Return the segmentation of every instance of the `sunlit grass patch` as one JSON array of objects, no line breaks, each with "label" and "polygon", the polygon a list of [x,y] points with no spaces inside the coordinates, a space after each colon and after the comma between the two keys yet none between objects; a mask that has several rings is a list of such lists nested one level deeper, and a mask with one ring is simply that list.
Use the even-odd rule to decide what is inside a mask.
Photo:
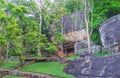
[{"label": "sunlit grass patch", "polygon": [[44,62],[40,63],[36,63],[31,65],[25,66],[22,68],[20,69],[23,71],[34,72],[38,73],[51,75],[65,78],[74,78],[72,76],[67,74],[64,72],[64,67],[65,69],[66,64],[61,64],[57,62]]},{"label": "sunlit grass patch", "polygon": [[7,69],[11,69],[19,65],[19,61],[4,61],[4,62],[1,67],[2,68]]}]

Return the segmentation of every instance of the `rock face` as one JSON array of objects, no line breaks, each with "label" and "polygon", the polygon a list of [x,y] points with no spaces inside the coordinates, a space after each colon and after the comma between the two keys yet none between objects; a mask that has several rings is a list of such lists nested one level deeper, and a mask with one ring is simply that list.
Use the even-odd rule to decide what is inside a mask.
[{"label": "rock face", "polygon": [[61,17],[61,21],[60,19],[62,25],[63,31],[63,35],[66,41],[69,42],[74,42],[83,40],[87,38],[86,33],[84,26],[84,11],[78,11],[76,12],[75,12],[66,16],[65,15],[62,19]]},{"label": "rock face", "polygon": [[91,49],[92,53],[101,52],[101,46],[99,45],[94,45],[90,47],[92,48]]},{"label": "rock face", "polygon": [[66,73],[74,75],[76,78],[120,78],[120,54],[116,54],[108,56],[104,56],[100,57],[88,55],[89,54],[83,54],[85,55],[81,55],[81,57],[77,59],[76,59],[69,64],[65,69],[65,71]]},{"label": "rock face", "polygon": [[[65,52],[74,52],[76,54],[80,54],[84,52],[87,52],[88,50],[87,35],[85,27],[84,15],[84,11],[78,11],[76,12],[75,12],[66,16],[65,16],[60,20],[62,25],[63,31],[63,35],[66,41],[67,42],[63,44],[64,53]],[[94,52],[98,52],[100,51],[100,47],[96,46],[92,46],[94,45],[91,41],[92,51]]]},{"label": "rock face", "polygon": [[77,42],[74,44],[75,54],[80,54],[88,51],[88,49],[87,40],[82,40],[81,42]]},{"label": "rock face", "polygon": [[[82,40],[81,42],[77,42],[74,44],[75,54],[80,54],[86,52],[88,52],[88,47],[87,40]],[[90,43],[91,45],[91,49],[92,53],[101,52],[101,46],[97,45],[93,45],[95,44],[91,41]]]},{"label": "rock face", "polygon": [[101,37],[101,39],[102,43],[105,48],[109,48],[114,47],[120,44],[120,14],[112,17],[102,24],[101,25],[100,29],[99,29]]},{"label": "rock face", "polygon": [[87,37],[85,29],[83,29],[81,30],[72,32],[66,33],[68,34],[63,34],[63,36],[67,42],[72,42],[81,41],[87,39]]},{"label": "rock face", "polygon": [[74,31],[78,31],[82,29],[83,29],[84,19],[84,11],[78,11],[76,12],[75,12],[66,16],[64,16],[64,17],[60,19],[63,29],[63,34],[66,34]]},{"label": "rock face", "polygon": [[[84,25],[84,11],[79,11],[75,12],[71,14],[67,15],[60,19],[62,25],[63,31],[63,36],[66,41],[66,42],[67,43],[63,44],[63,48],[65,52],[74,52],[76,54],[80,54],[81,52],[82,51],[78,51],[82,48],[77,46],[81,45],[79,46],[81,46],[82,41],[87,39],[87,35]],[[86,45],[85,43],[84,45]]]}]

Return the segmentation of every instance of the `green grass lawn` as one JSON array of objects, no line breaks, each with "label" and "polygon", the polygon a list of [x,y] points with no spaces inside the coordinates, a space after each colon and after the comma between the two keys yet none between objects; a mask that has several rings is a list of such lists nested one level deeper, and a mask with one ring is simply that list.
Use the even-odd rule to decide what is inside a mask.
[{"label": "green grass lawn", "polygon": [[17,76],[6,76],[4,77],[2,78],[25,78],[27,77]]},{"label": "green grass lawn", "polygon": [[69,56],[66,58],[73,60],[80,57],[80,55],[71,55],[73,56]]},{"label": "green grass lawn", "polygon": [[103,56],[111,54],[107,52],[96,52],[98,53],[94,53],[93,55],[98,56]]},{"label": "green grass lawn", "polygon": [[70,75],[66,74],[63,72],[64,68],[66,65],[67,64],[60,64],[57,62],[43,62],[41,63],[36,63],[31,65],[25,66],[22,68],[20,69],[23,71],[35,72],[38,73],[51,75],[60,77],[65,78],[74,78]]},{"label": "green grass lawn", "polygon": [[9,69],[11,69],[19,65],[19,62],[17,61],[5,61],[0,68]]}]

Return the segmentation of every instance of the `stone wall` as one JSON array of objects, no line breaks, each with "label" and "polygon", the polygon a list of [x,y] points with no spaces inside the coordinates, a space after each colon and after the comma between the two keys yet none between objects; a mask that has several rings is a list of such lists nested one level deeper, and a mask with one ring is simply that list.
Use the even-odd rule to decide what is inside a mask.
[{"label": "stone wall", "polygon": [[25,72],[14,70],[10,70],[0,69],[0,75],[3,76],[9,75],[16,76],[24,76],[28,78],[59,78],[57,77],[46,75],[35,73],[29,72]]}]

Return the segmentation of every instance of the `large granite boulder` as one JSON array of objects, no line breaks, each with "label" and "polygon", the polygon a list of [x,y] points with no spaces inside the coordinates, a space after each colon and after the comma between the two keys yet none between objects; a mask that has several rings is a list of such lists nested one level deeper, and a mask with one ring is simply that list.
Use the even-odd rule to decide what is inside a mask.
[{"label": "large granite boulder", "polygon": [[65,67],[65,71],[66,73],[74,75],[76,78],[120,78],[120,54],[116,54],[112,55],[99,57],[98,56],[94,56],[87,54],[83,54],[85,55],[81,55],[81,57],[77,59],[76,59],[68,64],[66,68]]},{"label": "large granite boulder", "polygon": [[84,11],[77,11],[75,12],[65,16],[64,17],[60,19],[63,29],[63,34],[66,34],[74,31],[78,31],[84,28],[83,26],[84,24]]},{"label": "large granite boulder", "polygon": [[101,39],[102,43],[105,48],[112,48],[119,45],[120,43],[120,14],[115,16],[114,16],[109,19],[102,24],[101,25],[99,31],[100,31]]},{"label": "large granite boulder", "polygon": [[84,25],[84,11],[78,11],[76,12],[75,12],[66,16],[64,16],[64,17],[60,19],[62,25],[63,31],[63,35],[64,37],[67,42],[73,42],[85,40],[87,37],[86,31]]},{"label": "large granite boulder", "polygon": [[[63,44],[63,47],[66,52],[71,49],[74,50],[75,55],[76,54],[80,54],[88,51],[88,50],[87,35],[85,27],[85,22],[84,18],[85,14],[84,16],[84,11],[77,11],[75,12],[65,16],[64,17],[60,19],[62,25],[63,31],[63,35],[66,41],[67,42]],[[101,51],[100,46],[94,45],[92,41],[91,40],[91,44],[92,48],[91,47],[92,52],[99,52]]]},{"label": "large granite boulder", "polygon": [[101,48],[103,48],[99,45],[92,45],[91,47],[91,51],[92,53],[101,52],[102,51]]},{"label": "large granite boulder", "polygon": [[[87,40],[83,40],[80,42],[76,42],[74,45],[75,54],[81,54],[87,52],[88,52],[88,44]],[[91,43],[91,49],[92,53],[101,52],[101,46],[97,45],[95,45],[91,40],[90,45]]]}]

